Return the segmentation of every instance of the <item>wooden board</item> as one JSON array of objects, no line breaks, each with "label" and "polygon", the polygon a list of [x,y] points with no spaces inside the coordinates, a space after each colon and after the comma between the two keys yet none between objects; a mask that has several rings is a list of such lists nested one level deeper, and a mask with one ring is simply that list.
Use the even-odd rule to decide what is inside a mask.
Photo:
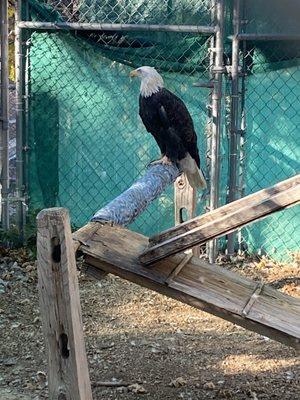
[{"label": "wooden board", "polygon": [[[227,270],[216,265],[212,265],[194,256],[181,267],[187,254],[178,254],[158,262],[150,269],[142,265],[139,259],[139,255],[148,243],[148,238],[120,227],[101,226],[99,223],[99,227],[89,239],[86,244],[80,246],[80,250],[84,255],[86,264],[94,271],[98,269],[109,272],[210,313],[225,319],[243,327],[282,342],[299,350],[300,346],[300,300],[280,293],[265,284],[259,294],[257,294],[257,283],[249,279]],[[256,299],[249,301],[256,292]],[[246,316],[243,312],[248,304]],[[78,231],[75,238],[80,239]]]},{"label": "wooden board", "polygon": [[208,241],[227,234],[241,227],[265,217],[275,212],[297,204],[300,200],[300,175],[290,179],[286,186],[282,186],[275,188],[271,188],[237,201],[213,211],[205,216],[200,217],[174,228],[169,230],[161,235],[165,239],[149,247],[141,254],[140,261],[144,264],[151,264],[166,257],[183,251],[196,245],[205,243]]},{"label": "wooden board", "polygon": [[243,208],[251,203],[256,203],[289,189],[296,185],[300,184],[300,173],[298,175],[283,181],[271,187],[264,189],[232,202],[200,216],[164,231],[149,238],[149,244],[153,246],[166,240],[177,236],[190,230],[204,225],[210,222],[215,221],[235,211]]}]

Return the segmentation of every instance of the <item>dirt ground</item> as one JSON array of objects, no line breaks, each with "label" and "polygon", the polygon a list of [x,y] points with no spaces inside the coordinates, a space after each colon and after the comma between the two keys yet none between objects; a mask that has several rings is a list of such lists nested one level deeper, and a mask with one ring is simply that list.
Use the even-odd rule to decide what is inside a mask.
[{"label": "dirt ground", "polygon": [[[156,400],[169,399],[193,400],[198,399],[279,399],[283,400],[300,399],[300,362],[294,350],[205,313],[110,275],[98,283],[80,274],[79,279],[86,343],[94,400],[120,399],[125,400],[144,398]],[[2,248],[0,263],[0,400],[37,400],[47,398],[47,356],[41,331],[37,292],[36,264],[26,251],[7,251]],[[300,262],[296,260],[288,266],[272,263],[265,259],[257,262],[236,258],[233,263],[223,263],[225,267],[241,272],[256,279],[261,278],[291,295],[300,297]],[[103,387],[98,384],[104,382],[122,382],[123,387]]]}]

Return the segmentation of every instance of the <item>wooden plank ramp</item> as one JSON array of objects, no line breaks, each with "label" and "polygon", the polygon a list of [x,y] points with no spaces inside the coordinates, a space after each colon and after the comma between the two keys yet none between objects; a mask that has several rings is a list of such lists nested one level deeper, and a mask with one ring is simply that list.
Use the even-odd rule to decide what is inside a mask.
[{"label": "wooden plank ramp", "polygon": [[170,255],[179,253],[187,249],[197,245],[203,244],[210,240],[223,236],[250,223],[257,221],[273,213],[295,205],[299,204],[300,200],[300,174],[281,182],[274,186],[260,191],[226,205],[215,210],[174,227],[150,238],[148,248],[140,255],[140,261],[145,264],[151,264]]},{"label": "wooden plank ramp", "polygon": [[250,330],[261,334],[300,350],[300,300],[279,292],[268,286],[251,280],[216,265],[212,265],[196,257],[183,253],[172,256],[158,262],[150,269],[142,265],[139,256],[148,244],[148,238],[123,228],[107,224],[93,223],[76,232],[73,237],[79,250],[84,256],[87,267],[87,272],[96,277],[99,271],[100,279],[103,275],[103,271],[111,273],[197,308],[215,315]]}]

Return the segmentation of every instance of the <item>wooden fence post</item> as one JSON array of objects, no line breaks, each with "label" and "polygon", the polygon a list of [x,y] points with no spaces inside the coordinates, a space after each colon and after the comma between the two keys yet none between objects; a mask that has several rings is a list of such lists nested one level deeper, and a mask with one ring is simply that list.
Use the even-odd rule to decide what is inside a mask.
[{"label": "wooden fence post", "polygon": [[68,211],[62,208],[54,208],[41,211],[37,217],[38,232],[37,243],[38,275],[38,281],[40,300],[40,308],[44,334],[48,348],[48,374],[49,396],[50,400],[92,400],[92,394],[84,342],[80,302],[75,258]]}]

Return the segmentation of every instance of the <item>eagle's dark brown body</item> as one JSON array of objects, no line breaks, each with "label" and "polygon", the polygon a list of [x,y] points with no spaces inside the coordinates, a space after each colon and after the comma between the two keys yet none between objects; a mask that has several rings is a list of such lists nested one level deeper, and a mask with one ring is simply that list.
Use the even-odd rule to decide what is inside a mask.
[{"label": "eagle's dark brown body", "polygon": [[188,110],[182,100],[165,88],[162,88],[157,92],[148,97],[144,97],[140,94],[139,103],[139,114],[148,132],[152,134],[157,142],[162,154],[167,156],[173,162],[177,162],[184,158],[189,153],[200,169],[200,160],[197,145],[197,137],[194,128],[193,122]]}]

